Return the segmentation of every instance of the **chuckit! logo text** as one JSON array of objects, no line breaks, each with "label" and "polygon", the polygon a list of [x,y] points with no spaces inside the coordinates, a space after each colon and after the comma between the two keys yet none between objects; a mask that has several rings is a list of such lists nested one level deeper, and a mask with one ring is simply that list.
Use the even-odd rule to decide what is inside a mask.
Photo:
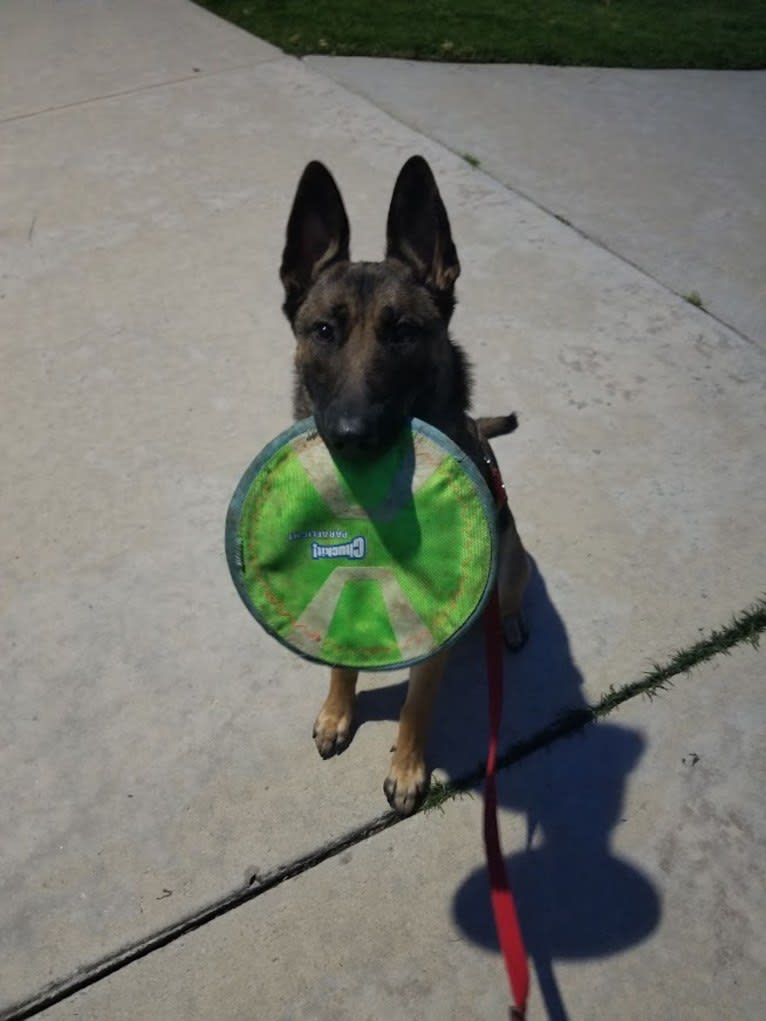
[{"label": "chuckit! logo text", "polygon": [[358,536],[346,543],[326,545],[314,542],[311,547],[311,554],[313,559],[336,558],[345,558],[355,560],[363,559],[366,555],[367,547],[364,536]]}]

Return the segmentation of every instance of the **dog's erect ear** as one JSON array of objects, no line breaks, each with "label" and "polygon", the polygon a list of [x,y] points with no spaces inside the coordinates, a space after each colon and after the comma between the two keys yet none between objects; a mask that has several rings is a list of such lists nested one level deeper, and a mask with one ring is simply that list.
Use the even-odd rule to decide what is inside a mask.
[{"label": "dog's erect ear", "polygon": [[349,223],[340,193],[332,176],[322,163],[313,160],[306,166],[299,183],[288,222],[280,276],[286,293],[284,310],[291,322],[308,287],[321,271],[334,262],[349,259]]},{"label": "dog's erect ear", "polygon": [[387,220],[387,256],[396,258],[410,265],[418,280],[451,299],[454,284],[461,271],[455,246],[452,240],[448,216],[429,165],[421,156],[414,156],[403,166],[395,185]]}]

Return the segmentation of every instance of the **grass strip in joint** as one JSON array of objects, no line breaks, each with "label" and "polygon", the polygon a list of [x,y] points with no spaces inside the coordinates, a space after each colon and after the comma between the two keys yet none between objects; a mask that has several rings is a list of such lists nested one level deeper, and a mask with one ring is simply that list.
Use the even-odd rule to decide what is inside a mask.
[{"label": "grass strip in joint", "polygon": [[722,629],[711,631],[709,635],[690,646],[676,652],[665,665],[654,664],[651,670],[642,678],[618,688],[611,687],[592,708],[594,718],[602,717],[627,700],[641,694],[652,698],[668,688],[677,676],[688,672],[694,667],[720,654],[729,654],[734,647],[746,642],[757,648],[762,634],[766,627],[766,598],[762,598],[749,608],[734,616],[730,624]]},{"label": "grass strip in joint", "polygon": [[[572,735],[590,723],[609,714],[625,702],[639,695],[653,698],[669,688],[676,677],[721,654],[728,654],[735,647],[746,642],[757,649],[762,634],[766,628],[766,598],[761,598],[750,607],[735,615],[729,625],[714,631],[692,645],[678,651],[663,665],[655,664],[644,677],[619,687],[611,686],[595,705],[577,708],[565,712],[550,724],[527,739],[515,743],[498,756],[497,769],[505,768],[563,737]],[[423,805],[424,812],[441,807],[447,802],[470,793],[470,789],[480,783],[484,775],[485,764],[481,763],[469,773],[452,781],[433,784]]]}]

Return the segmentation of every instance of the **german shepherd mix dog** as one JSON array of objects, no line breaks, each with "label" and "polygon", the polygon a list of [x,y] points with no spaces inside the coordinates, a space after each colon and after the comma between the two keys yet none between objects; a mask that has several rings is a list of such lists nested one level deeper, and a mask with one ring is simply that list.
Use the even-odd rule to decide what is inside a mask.
[{"label": "german shepherd mix dog", "polygon": [[[405,163],[396,182],[388,214],[386,256],[382,262],[350,262],[349,224],[341,195],[330,172],[319,162],[309,162],[300,180],[287,227],[281,274],[286,296],[283,308],[296,337],[294,408],[296,420],[313,415],[327,448],[353,458],[373,458],[386,449],[413,415],[435,426],[468,453],[488,481],[494,461],[487,439],[513,430],[515,415],[475,420],[468,416],[471,381],[466,356],[450,338],[448,328],[455,303],[454,287],[460,268],[447,214],[429,165],[417,155]],[[392,807],[403,816],[414,812],[428,789],[428,775],[424,755],[429,714],[448,657],[444,651],[413,667],[384,791]],[[529,573],[528,560],[507,506],[500,514],[501,558],[498,582],[505,640],[511,649],[519,648],[527,637],[519,610]],[[313,736],[323,759],[342,751],[350,739],[358,671],[333,667],[329,693],[315,722]]]}]

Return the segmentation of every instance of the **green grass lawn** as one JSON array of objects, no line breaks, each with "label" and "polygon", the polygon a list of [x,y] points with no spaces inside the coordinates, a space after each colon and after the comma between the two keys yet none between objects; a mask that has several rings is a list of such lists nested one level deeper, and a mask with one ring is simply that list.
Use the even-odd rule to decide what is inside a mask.
[{"label": "green grass lawn", "polygon": [[401,57],[429,60],[503,62],[632,67],[766,68],[766,0],[376,0],[197,0],[201,5],[293,54],[315,53]]}]

